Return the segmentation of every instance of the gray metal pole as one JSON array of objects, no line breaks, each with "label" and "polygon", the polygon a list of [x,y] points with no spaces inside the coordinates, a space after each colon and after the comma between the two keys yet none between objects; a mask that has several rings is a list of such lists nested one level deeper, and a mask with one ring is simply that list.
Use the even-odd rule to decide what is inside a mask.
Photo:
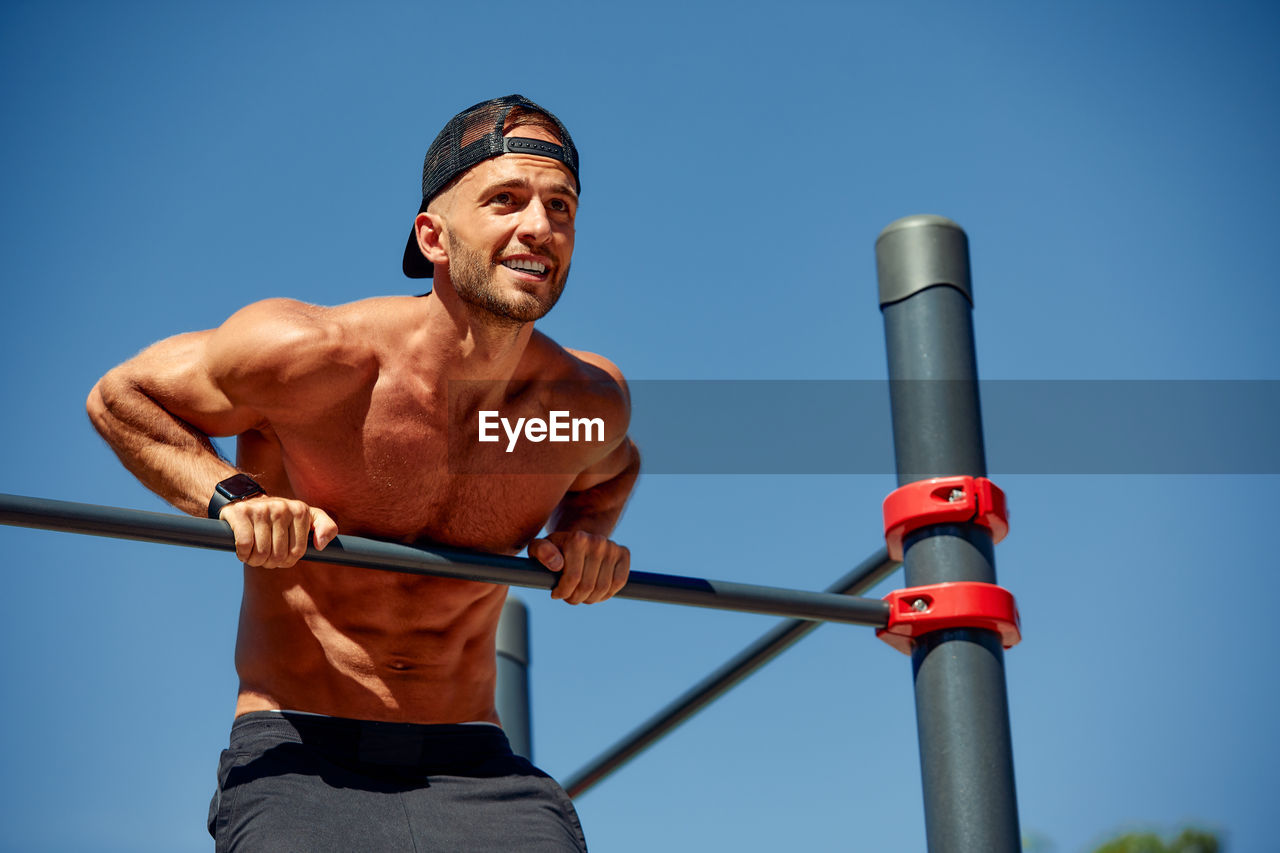
[{"label": "gray metal pole", "polygon": [[[585,792],[802,638],[821,624],[813,621],[788,620],[781,623],[685,692],[564,781],[564,787],[572,798]],[[830,593],[853,595],[868,591],[899,567],[883,547],[826,589]]]},{"label": "gray metal pole", "polygon": [[[889,604],[881,600],[656,573],[633,571],[618,597],[823,621],[883,627],[888,623]],[[235,544],[226,522],[164,513],[0,494],[0,524],[231,551]],[[322,552],[310,546],[305,559],[315,562],[406,573],[456,578],[539,589],[552,589],[560,577],[532,559],[437,547],[426,548],[339,534]]]},{"label": "gray metal pole", "polygon": [[[972,324],[972,302],[967,237],[958,224],[938,216],[913,216],[891,223],[878,238],[876,248],[881,307],[885,323],[896,461],[899,485],[933,477],[956,475],[986,476]],[[931,853],[1017,853],[1020,843],[1003,654],[998,635],[978,628],[937,631],[920,638],[912,655],[928,846]],[[907,537],[904,557],[906,587],[961,580],[996,583],[990,531],[970,523],[929,526]]]},{"label": "gray metal pole", "polygon": [[529,678],[530,650],[527,606],[515,596],[508,596],[501,613],[496,636],[497,676],[495,703],[502,727],[510,742],[513,751],[532,762],[533,758]]}]

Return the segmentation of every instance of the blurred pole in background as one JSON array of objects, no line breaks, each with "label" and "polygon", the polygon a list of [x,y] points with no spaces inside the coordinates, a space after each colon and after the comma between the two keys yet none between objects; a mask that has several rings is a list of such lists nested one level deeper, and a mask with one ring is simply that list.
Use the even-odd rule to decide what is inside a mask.
[{"label": "blurred pole in background", "polygon": [[495,701],[502,726],[515,753],[533,761],[528,667],[530,661],[529,646],[528,609],[520,599],[509,595],[504,605],[497,631],[497,679]]}]

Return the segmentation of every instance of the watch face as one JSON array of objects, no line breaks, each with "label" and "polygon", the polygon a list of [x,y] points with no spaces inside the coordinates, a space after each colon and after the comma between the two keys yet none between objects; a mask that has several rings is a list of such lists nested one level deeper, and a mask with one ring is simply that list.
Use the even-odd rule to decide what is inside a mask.
[{"label": "watch face", "polygon": [[247,475],[243,474],[238,474],[217,484],[216,490],[229,500],[234,501],[263,491],[260,485]]}]

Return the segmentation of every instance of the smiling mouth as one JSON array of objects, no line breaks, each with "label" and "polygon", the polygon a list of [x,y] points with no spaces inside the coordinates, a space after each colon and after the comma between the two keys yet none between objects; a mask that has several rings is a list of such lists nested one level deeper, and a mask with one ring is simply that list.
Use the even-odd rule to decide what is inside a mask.
[{"label": "smiling mouth", "polygon": [[545,264],[538,261],[525,259],[509,259],[501,262],[504,267],[519,272],[538,276],[542,276],[546,274],[547,268]]}]

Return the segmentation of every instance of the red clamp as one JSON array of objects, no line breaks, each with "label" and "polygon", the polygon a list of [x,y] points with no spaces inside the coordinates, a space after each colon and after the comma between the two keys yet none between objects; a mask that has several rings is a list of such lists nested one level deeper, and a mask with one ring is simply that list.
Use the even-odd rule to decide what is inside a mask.
[{"label": "red clamp", "polygon": [[925,526],[947,523],[974,523],[990,529],[993,543],[999,543],[1008,534],[1008,515],[1005,493],[986,478],[967,476],[951,476],[917,481],[903,486],[890,493],[883,505],[885,537],[889,555],[896,560],[903,560],[903,540],[910,533]]},{"label": "red clamp", "polygon": [[1019,615],[1013,595],[1007,590],[997,585],[977,582],[950,582],[893,591],[883,599],[890,604],[889,622],[885,628],[877,630],[877,636],[906,655],[911,653],[914,638],[935,631],[951,628],[977,628],[990,630],[999,634],[1004,648],[1011,648],[1021,640]]}]

